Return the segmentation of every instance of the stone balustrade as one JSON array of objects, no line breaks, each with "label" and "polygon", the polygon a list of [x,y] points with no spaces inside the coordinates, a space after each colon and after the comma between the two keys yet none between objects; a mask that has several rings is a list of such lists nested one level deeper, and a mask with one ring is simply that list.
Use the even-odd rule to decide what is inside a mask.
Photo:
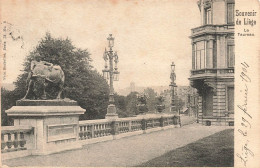
[{"label": "stone balustrade", "polygon": [[105,119],[100,119],[102,120],[91,120],[79,121],[79,140],[83,140],[88,139],[100,137],[111,135],[111,122],[109,120]]},{"label": "stone balustrade", "polygon": [[203,34],[213,34],[229,32],[233,32],[234,30],[234,25],[225,25],[227,24],[221,25],[214,25],[206,24],[208,25],[204,25],[191,29],[191,37],[201,36]]},{"label": "stone balustrade", "polygon": [[[140,133],[146,133],[148,129],[150,133],[152,131],[153,131],[164,128],[164,127],[178,125],[179,123],[179,118],[175,116],[172,114],[149,114],[145,115],[140,115],[135,117],[123,118],[113,119],[115,120],[107,119],[93,120],[79,121],[79,140],[82,140],[86,142],[86,143],[99,142],[99,140],[87,141],[89,139],[103,139],[107,140],[116,139],[119,137],[125,137],[123,136],[134,135],[136,131],[139,135],[141,130],[142,132]],[[176,119],[173,118],[175,117]],[[175,122],[173,121],[176,120]]]},{"label": "stone balustrade", "polygon": [[19,125],[21,126],[2,126],[1,129],[1,153],[2,160],[10,159],[20,157],[31,155],[31,151],[35,148],[35,142],[34,127],[29,126],[25,126]]},{"label": "stone balustrade", "polygon": [[224,74],[228,74],[232,73],[233,74],[234,72],[234,68],[216,68],[218,69],[212,68],[207,68],[205,69],[191,70],[191,75],[198,75],[203,74],[201,75],[206,75],[213,74],[211,75]]},{"label": "stone balustrade", "polygon": [[2,160],[9,159],[31,155],[45,155],[70,150],[79,149],[88,144],[117,139],[124,137],[142,134],[174,127],[178,127],[180,119],[179,117],[172,114],[164,114],[160,113],[156,114],[142,114],[135,117],[123,118],[113,118],[94,120],[79,121],[79,116],[85,112],[75,101],[69,99],[55,100],[29,100],[18,100],[15,106],[5,111],[9,117],[14,117],[14,126],[4,127],[1,128],[1,144]]},{"label": "stone balustrade", "polygon": [[135,120],[131,121],[131,131],[135,131],[142,130],[142,126],[141,119],[139,120]]},{"label": "stone balustrade", "polygon": [[1,153],[18,151],[21,150],[27,150],[27,146],[26,144],[28,143],[30,135],[34,133],[34,129],[32,127],[28,126],[21,126],[17,127],[13,126],[3,126],[1,130]]},{"label": "stone balustrade", "polygon": [[[124,118],[91,120],[78,121],[78,125],[72,118],[73,124],[58,124],[54,125],[52,124],[46,125],[46,128],[44,128],[43,132],[39,130],[39,128],[29,125],[18,125],[14,126],[2,127],[1,134],[1,139],[2,143],[1,146],[2,158],[3,160],[31,155],[41,155],[41,153],[37,153],[38,148],[39,149],[38,145],[40,140],[38,136],[43,133],[47,135],[42,141],[44,141],[46,147],[41,150],[42,153],[46,152],[46,154],[49,154],[48,151],[44,151],[44,149],[49,150],[48,146],[58,148],[54,151],[61,151],[57,149],[61,147],[56,144],[56,141],[63,141],[64,138],[70,138],[71,142],[66,144],[69,149],[77,149],[80,145],[82,148],[83,145],[116,139],[128,136],[132,136],[175,127],[179,124],[179,117],[172,114],[148,114],[144,115],[139,115],[135,117]],[[73,137],[78,137],[75,141]],[[59,138],[57,140],[56,133]],[[74,135],[76,132],[78,136]],[[73,145],[70,148],[69,145]],[[62,134],[60,133],[62,130]]]}]

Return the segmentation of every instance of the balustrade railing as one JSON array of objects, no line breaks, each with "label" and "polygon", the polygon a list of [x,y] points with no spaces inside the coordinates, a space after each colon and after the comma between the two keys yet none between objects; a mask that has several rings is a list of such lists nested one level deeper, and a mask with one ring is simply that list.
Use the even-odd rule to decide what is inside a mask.
[{"label": "balustrade railing", "polygon": [[191,29],[192,33],[192,36],[195,35],[207,32],[208,33],[213,32],[211,33],[220,32],[232,30],[231,31],[234,29],[234,25],[212,25],[209,24],[201,26]]},{"label": "balustrade railing", "polygon": [[26,144],[28,139],[27,140],[28,135],[33,134],[34,130],[32,127],[28,126],[3,126],[1,130],[1,153],[17,151],[22,150],[26,150],[27,148]]},{"label": "balustrade railing", "polygon": [[219,69],[219,73],[222,74],[230,73],[234,73],[234,68],[228,68],[226,69]]},{"label": "balustrade railing", "polygon": [[[149,133],[153,128],[157,128],[173,125],[177,125],[176,118],[173,114],[166,115],[166,114],[161,115],[155,114],[156,115],[150,114],[134,117],[124,118],[120,118],[113,120],[104,119],[96,120],[91,120],[79,121],[78,140],[84,140],[93,139],[101,137],[106,137],[111,138],[111,135],[115,135],[120,134],[128,136],[127,132],[135,132],[138,134],[142,133],[139,131],[144,131],[149,129]],[[1,152],[4,153],[24,150],[31,149],[35,149],[35,143],[34,128],[29,126],[9,126],[7,127],[2,127],[1,134]],[[84,141],[81,142],[85,143]]]},{"label": "balustrade railing", "polygon": [[191,75],[207,74],[217,74],[215,75],[220,74],[227,74],[234,73],[234,68],[219,68],[217,69],[205,69],[191,70]]},{"label": "balustrade railing", "polygon": [[148,116],[139,117],[141,116],[125,118],[120,118],[113,121],[105,119],[97,120],[95,120],[79,121],[79,140],[84,140],[89,139],[106,136],[120,134],[124,133],[150,129],[154,128],[167,126],[172,125],[174,125],[174,115],[146,115]]},{"label": "balustrade railing", "polygon": [[142,122],[140,118],[139,120],[135,120],[131,121],[131,131],[137,131],[142,130]]},{"label": "balustrade railing", "polygon": [[129,126],[130,126],[129,122],[130,124],[130,121],[119,121],[118,128],[118,132],[121,133],[129,132],[130,130]]},{"label": "balustrade railing", "polygon": [[103,119],[105,120],[93,120],[79,121],[79,140],[83,140],[88,139],[100,137],[111,135],[111,122],[107,120]]}]

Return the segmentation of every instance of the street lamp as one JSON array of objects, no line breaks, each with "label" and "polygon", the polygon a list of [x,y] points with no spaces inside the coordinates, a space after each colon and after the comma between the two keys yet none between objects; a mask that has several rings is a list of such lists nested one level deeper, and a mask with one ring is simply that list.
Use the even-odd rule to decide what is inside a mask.
[{"label": "street lamp", "polygon": [[112,34],[109,34],[109,37],[107,38],[108,42],[108,45],[111,50],[112,50],[112,47],[114,47],[114,37],[112,37]]},{"label": "street lamp", "polygon": [[[119,79],[119,72],[117,66],[118,61],[118,57],[117,52],[113,52],[112,47],[113,49],[114,43],[114,37],[112,37],[112,34],[109,34],[109,37],[107,38],[108,42],[109,51],[106,50],[106,47],[103,55],[103,57],[105,61],[105,67],[102,71],[103,73],[103,77],[107,80],[109,80],[110,93],[109,96],[109,104],[107,110],[106,118],[118,118],[118,114],[116,112],[116,108],[114,104],[114,94],[113,81],[118,81]],[[109,66],[108,68],[107,62],[109,59]],[[113,62],[115,63],[115,67],[113,67]]]},{"label": "street lamp", "polygon": [[175,72],[175,66],[174,62],[172,62],[171,67],[172,72]]},{"label": "street lamp", "polygon": [[171,112],[176,112],[175,100],[175,96],[174,91],[176,86],[177,88],[176,82],[175,84],[176,77],[175,70],[175,66],[174,62],[172,62],[171,67],[171,74],[170,76],[171,82],[169,86],[171,87],[172,94],[171,92],[172,96],[171,94]]},{"label": "street lamp", "polygon": [[171,81],[170,85],[172,93],[171,106],[171,112],[175,113],[174,120],[174,125],[178,126],[177,125],[178,123],[180,127],[181,126],[180,113],[180,111],[177,111],[175,103],[175,95],[174,91],[176,86],[177,88],[176,82],[175,84],[176,77],[175,70],[175,66],[174,62],[172,62],[171,67],[171,73],[170,77]]}]

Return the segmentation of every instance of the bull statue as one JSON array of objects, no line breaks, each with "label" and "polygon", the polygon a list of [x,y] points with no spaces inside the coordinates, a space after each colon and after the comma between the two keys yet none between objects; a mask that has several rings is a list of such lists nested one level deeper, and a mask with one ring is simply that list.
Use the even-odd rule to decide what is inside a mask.
[{"label": "bull statue", "polygon": [[[60,99],[61,98],[61,94],[63,90],[64,82],[65,78],[64,73],[60,66],[56,65],[54,65],[51,63],[45,61],[41,61],[37,62],[38,61],[32,61],[31,64],[30,72],[29,72],[27,80],[27,84],[28,88],[26,94],[23,99],[28,99],[29,95],[32,93],[35,97],[35,99],[47,99],[45,90],[48,83],[52,83],[58,86],[59,87],[58,94],[56,98],[56,99]],[[42,95],[36,95],[37,89],[42,91]]]}]

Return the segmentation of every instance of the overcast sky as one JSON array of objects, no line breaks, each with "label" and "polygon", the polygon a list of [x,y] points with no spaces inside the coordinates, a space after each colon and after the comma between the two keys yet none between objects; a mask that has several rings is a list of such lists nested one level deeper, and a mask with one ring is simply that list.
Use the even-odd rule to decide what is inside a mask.
[{"label": "overcast sky", "polygon": [[115,83],[115,90],[128,87],[131,82],[135,82],[136,86],[154,86],[169,85],[170,81],[170,65],[173,60],[176,66],[177,85],[189,85],[188,77],[190,76],[191,62],[191,41],[189,38],[191,31],[190,29],[200,25],[200,21],[199,10],[197,4],[197,0],[150,0],[136,1],[116,0],[110,1],[106,0],[66,1],[47,1],[43,2],[27,1],[2,1],[2,20],[5,20],[12,24],[15,31],[23,37],[23,48],[20,48],[22,42],[7,39],[7,53],[6,57],[7,73],[6,84],[14,81],[22,68],[22,64],[26,56],[37,44],[47,31],[54,37],[69,37],[75,46],[84,49],[88,49],[93,60],[92,64],[100,73],[104,66],[103,53],[107,43],[106,39],[111,32],[115,38],[115,43],[114,50],[118,51],[119,61],[118,67],[120,72],[120,80]]}]

